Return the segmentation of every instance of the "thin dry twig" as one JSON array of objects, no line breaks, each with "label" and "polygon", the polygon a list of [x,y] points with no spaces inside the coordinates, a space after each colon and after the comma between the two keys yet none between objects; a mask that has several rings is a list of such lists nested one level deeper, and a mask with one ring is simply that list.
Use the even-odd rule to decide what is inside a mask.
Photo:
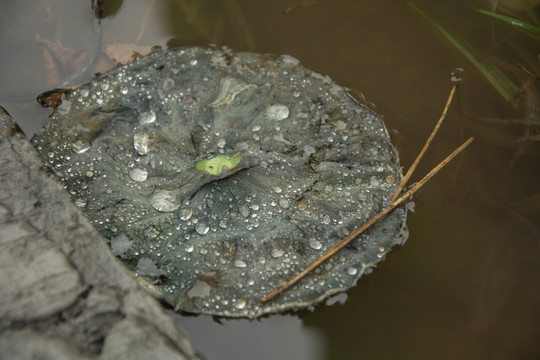
[{"label": "thin dry twig", "polygon": [[432,142],[442,123],[450,106],[453,97],[457,86],[459,82],[455,82],[450,92],[448,99],[441,115],[438,121],[428,139],[413,163],[410,167],[408,171],[396,189],[392,198],[392,203],[396,200],[400,194],[415,170],[419,162]]},{"label": "thin dry twig", "polygon": [[434,168],[422,179],[413,186],[400,197],[383,210],[373,217],[361,227],[350,234],[331,248],[323,255],[306,268],[300,273],[284,285],[277,288],[258,300],[262,303],[268,302],[281,294],[300,280],[348,244],[366,230],[397,207],[407,200],[431,178],[449,162],[469,145],[475,139],[471,137],[470,138]]},{"label": "thin dry twig", "polygon": [[425,177],[413,186],[404,194],[399,197],[403,189],[432,141],[443,121],[449,108],[457,86],[459,82],[455,82],[451,90],[449,96],[443,111],[434,129],[427,140],[424,146],[394,192],[390,205],[370,219],[362,226],[350,234],[335,245],[296,276],[285,284],[275,289],[259,299],[261,303],[267,302],[278,296],[296,283],[325,261],[336,253],[369,228],[374,224],[412,196],[412,195],[443,167],[469,145],[474,139],[471,137],[462,145],[428,173]]}]

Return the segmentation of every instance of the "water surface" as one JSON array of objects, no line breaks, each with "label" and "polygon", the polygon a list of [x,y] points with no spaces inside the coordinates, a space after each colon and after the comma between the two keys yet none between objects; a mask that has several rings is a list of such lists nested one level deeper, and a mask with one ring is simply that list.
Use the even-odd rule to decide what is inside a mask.
[{"label": "water surface", "polygon": [[[212,322],[210,318],[176,317],[178,323],[187,330],[199,351],[209,359],[268,359],[283,358],[306,359],[456,359],[536,359],[540,357],[540,189],[540,144],[523,139],[536,133],[533,127],[487,122],[479,118],[509,119],[523,116],[512,109],[473,66],[424,19],[401,0],[377,1],[282,0],[164,1],[134,0],[118,3],[120,8],[102,21],[103,46],[126,44],[129,49],[134,47],[202,45],[210,43],[238,50],[287,54],[297,57],[304,66],[329,77],[375,105],[375,110],[383,116],[400,151],[403,167],[409,167],[441,112],[450,89],[450,73],[457,67],[465,68],[465,78],[436,142],[417,170],[419,177],[470,136],[477,138],[470,148],[415,196],[416,210],[409,218],[410,237],[405,246],[392,252],[376,271],[361,280],[344,305],[322,306],[290,316],[277,316],[257,322],[237,321]],[[91,41],[92,17],[87,1],[52,0],[4,2],[0,17],[0,102],[29,134],[40,130],[50,110],[40,108],[33,99],[42,89],[51,88],[76,69],[76,65],[47,61],[43,46],[36,41],[36,35],[80,52],[86,52]],[[534,73],[539,48],[534,39],[472,11],[476,8],[491,8],[489,1],[417,1],[500,67],[519,87],[528,80],[518,63]],[[528,93],[532,112],[538,101],[537,91]],[[103,71],[112,64],[103,57],[95,71]],[[527,13],[516,10],[515,14],[527,19]]]}]

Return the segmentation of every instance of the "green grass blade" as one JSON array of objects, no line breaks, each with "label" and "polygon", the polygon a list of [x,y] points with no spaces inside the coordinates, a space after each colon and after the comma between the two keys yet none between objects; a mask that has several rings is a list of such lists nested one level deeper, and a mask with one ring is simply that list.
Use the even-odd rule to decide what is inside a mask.
[{"label": "green grass blade", "polygon": [[477,9],[476,11],[489,16],[508,23],[512,25],[527,31],[535,35],[540,37],[540,28],[537,27],[524,22],[520,20],[493,12],[481,9]]},{"label": "green grass blade", "polygon": [[505,100],[508,101],[512,100],[518,91],[518,87],[514,84],[495,66],[479,53],[466,41],[457,34],[446,27],[430,15],[420,7],[412,2],[408,1],[408,4],[412,7],[419,13],[431,22],[455,47],[461,51],[486,78]]},{"label": "green grass blade", "polygon": [[523,0],[521,1],[526,12],[536,26],[540,26],[540,20],[537,13],[532,5],[530,4],[528,0]]}]

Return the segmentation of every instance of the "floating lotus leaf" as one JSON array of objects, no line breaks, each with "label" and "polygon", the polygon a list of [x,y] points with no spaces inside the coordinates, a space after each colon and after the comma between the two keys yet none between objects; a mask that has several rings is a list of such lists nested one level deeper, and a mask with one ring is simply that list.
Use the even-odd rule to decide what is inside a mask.
[{"label": "floating lotus leaf", "polygon": [[302,67],[291,56],[274,56],[200,48],[188,48],[160,52],[141,58],[101,75],[69,94],[51,116],[42,134],[32,140],[47,166],[65,185],[75,202],[110,243],[113,254],[119,256],[145,287],[178,310],[232,317],[257,317],[265,314],[308,306],[355,285],[360,276],[370,270],[400,238],[405,222],[405,210],[400,207],[281,296],[266,304],[259,303],[259,298],[294,276],[328,249],[387,205],[401,177],[398,159],[381,118],[368,108],[357,103],[344,90],[329,79]]}]

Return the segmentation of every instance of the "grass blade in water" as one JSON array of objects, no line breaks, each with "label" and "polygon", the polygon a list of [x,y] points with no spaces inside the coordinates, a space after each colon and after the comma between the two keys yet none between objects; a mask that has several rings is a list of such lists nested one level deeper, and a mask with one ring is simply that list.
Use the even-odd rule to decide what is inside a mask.
[{"label": "grass blade in water", "polygon": [[457,34],[446,27],[417,5],[409,1],[408,3],[419,13],[426,18],[455,46],[467,57],[501,95],[507,101],[511,101],[518,91],[518,87],[514,84],[495,66],[479,53],[466,41]]},{"label": "grass blade in water", "polygon": [[527,31],[531,33],[536,36],[540,37],[540,28],[536,27],[520,20],[507,16],[493,12],[481,9],[477,9],[478,12],[487,15],[505,22],[519,28]]}]

